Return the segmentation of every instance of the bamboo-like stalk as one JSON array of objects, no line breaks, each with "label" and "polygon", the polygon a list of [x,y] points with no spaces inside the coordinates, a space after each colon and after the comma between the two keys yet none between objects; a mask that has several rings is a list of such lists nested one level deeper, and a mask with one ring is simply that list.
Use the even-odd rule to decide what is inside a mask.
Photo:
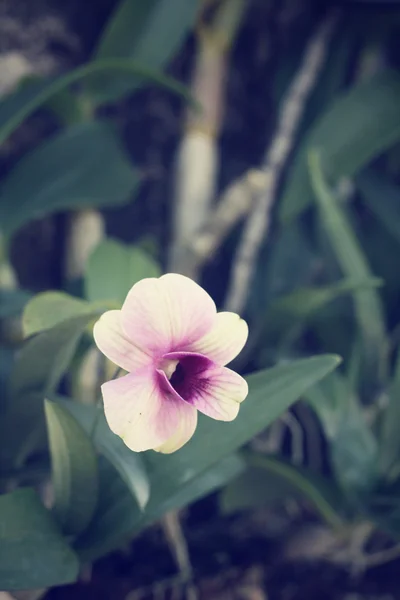
[{"label": "bamboo-like stalk", "polygon": [[65,276],[67,281],[82,277],[84,273],[88,258],[94,249],[104,237],[105,230],[104,219],[102,215],[98,210],[92,209],[86,209],[74,212],[68,217],[68,228],[66,244],[65,267]]},{"label": "bamboo-like stalk", "polygon": [[[207,221],[215,194],[219,160],[217,142],[222,123],[225,91],[226,74],[229,57],[229,50],[234,40],[245,6],[245,0],[222,0],[211,24],[201,24],[197,30],[198,47],[191,87],[192,94],[199,102],[202,108],[201,112],[187,112],[185,132],[177,153],[175,184],[175,200],[173,230],[168,270],[184,274],[196,280],[198,276],[197,264],[187,260],[187,249],[190,242]],[[186,541],[181,525],[178,511],[172,511],[163,517],[161,524],[166,538],[169,543],[181,576],[189,581],[192,569]],[[197,599],[197,589],[190,583],[185,591],[187,599],[193,600]],[[209,0],[203,0],[203,7],[209,4]]]},{"label": "bamboo-like stalk", "polygon": [[191,88],[192,93],[201,106],[201,111],[195,112],[191,109],[187,113],[185,132],[177,153],[175,184],[175,206],[173,224],[173,236],[168,270],[183,273],[197,279],[197,270],[186,261],[187,247],[193,237],[206,223],[215,194],[219,159],[217,141],[223,120],[225,93],[226,74],[229,58],[229,51],[236,35],[245,6],[245,0],[224,0],[219,6],[210,25],[201,23],[197,30],[198,51],[196,56]]},{"label": "bamboo-like stalk", "polygon": [[265,190],[257,196],[248,220],[245,226],[242,239],[237,250],[233,266],[230,284],[227,295],[225,306],[226,310],[241,313],[245,306],[260,248],[269,230],[271,210],[277,195],[277,188],[291,152],[299,125],[309,96],[314,86],[323,65],[327,51],[337,20],[337,13],[328,15],[319,27],[307,46],[300,68],[293,80],[284,99],[281,112],[278,121],[277,132],[266,152],[264,163],[262,167],[267,183]]},{"label": "bamboo-like stalk", "polygon": [[0,97],[4,96],[12,92],[20,82],[22,78],[32,74],[34,69],[30,62],[19,52],[11,51],[13,52],[7,52],[0,56]]},{"label": "bamboo-like stalk", "polygon": [[[21,79],[26,76],[31,74],[33,70],[32,66],[24,56],[17,52],[8,52],[0,57],[0,99],[15,90]],[[4,289],[14,289],[18,287],[17,278],[14,270],[6,255],[4,239],[0,231],[0,287]]]},{"label": "bamboo-like stalk", "polygon": [[[105,233],[105,227],[103,215],[97,209],[87,209],[74,212],[68,216],[68,228],[65,259],[65,276],[67,282],[82,277],[85,271],[88,259],[91,253],[104,237]],[[99,391],[99,377],[101,358],[98,348],[90,347],[80,364],[73,387],[76,399],[84,403],[94,403]]]},{"label": "bamboo-like stalk", "polygon": [[184,258],[187,266],[184,267],[185,272],[198,272],[205,263],[210,260],[234,226],[248,214],[255,198],[266,186],[267,181],[264,173],[260,170],[251,169],[232,183],[224,190],[214,208],[210,212],[204,227],[193,235],[187,246]]},{"label": "bamboo-like stalk", "polygon": [[0,231],[0,288],[9,290],[17,288],[18,284],[16,275],[14,270],[10,262],[9,262],[5,248],[5,244],[3,236]]}]

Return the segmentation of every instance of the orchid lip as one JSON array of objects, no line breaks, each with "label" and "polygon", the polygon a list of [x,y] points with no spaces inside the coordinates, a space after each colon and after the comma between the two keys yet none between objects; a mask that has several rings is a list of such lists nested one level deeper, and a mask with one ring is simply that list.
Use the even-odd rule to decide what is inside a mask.
[{"label": "orchid lip", "polygon": [[182,399],[190,403],[194,391],[198,390],[199,386],[204,387],[206,380],[197,377],[215,364],[203,354],[187,352],[171,352],[164,355],[161,363],[157,371],[161,377],[161,384],[167,392],[178,395]]}]

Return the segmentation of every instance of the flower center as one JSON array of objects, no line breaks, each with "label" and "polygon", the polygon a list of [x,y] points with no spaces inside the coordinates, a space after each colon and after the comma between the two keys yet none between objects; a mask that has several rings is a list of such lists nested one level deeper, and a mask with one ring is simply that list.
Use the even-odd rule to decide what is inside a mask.
[{"label": "flower center", "polygon": [[160,367],[165,373],[168,379],[170,380],[179,364],[179,360],[165,360],[161,363]]},{"label": "flower center", "polygon": [[210,366],[210,361],[204,356],[198,354],[194,355],[184,355],[177,360],[165,359],[161,367],[167,376],[172,387],[185,401],[190,402],[195,391],[199,391],[207,382],[201,374]]},{"label": "flower center", "polygon": [[185,379],[185,374],[187,378],[188,373],[185,373],[185,370],[183,365],[179,362],[178,363],[170,379],[170,382],[173,388],[177,391],[177,388],[181,387],[184,383]]}]

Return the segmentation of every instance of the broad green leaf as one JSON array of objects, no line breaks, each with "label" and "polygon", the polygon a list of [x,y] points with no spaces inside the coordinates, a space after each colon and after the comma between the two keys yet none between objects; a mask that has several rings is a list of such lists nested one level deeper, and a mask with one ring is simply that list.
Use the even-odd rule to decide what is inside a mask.
[{"label": "broad green leaf", "polygon": [[224,490],[222,496],[222,505],[225,511],[230,512],[252,508],[263,505],[280,502],[289,497],[294,497],[308,500],[331,527],[338,528],[342,527],[343,523],[340,513],[342,509],[343,501],[340,491],[331,482],[303,467],[295,466],[284,460],[276,457],[247,453],[246,457],[250,468]]},{"label": "broad green leaf", "polygon": [[89,524],[93,516],[97,503],[98,482],[97,463],[97,458],[92,442],[87,434],[68,411],[58,404],[45,400],[45,411],[49,440],[52,468],[52,481],[54,489],[54,512],[65,534],[76,535],[82,532]]},{"label": "broad green leaf", "polygon": [[68,366],[76,349],[78,343],[89,321],[100,314],[97,310],[64,321],[50,329],[42,332],[25,342],[18,355],[11,377],[11,384],[10,391],[14,399],[28,392],[43,392],[43,396],[50,394],[54,391]]},{"label": "broad green leaf", "polygon": [[62,125],[66,126],[70,126],[85,122],[91,117],[90,110],[86,105],[85,99],[67,88],[64,89],[52,97],[46,103],[45,107],[52,111],[52,112],[59,120]]},{"label": "broad green leaf", "polygon": [[[345,213],[325,182],[320,163],[319,155],[313,151],[310,155],[310,173],[313,187],[320,211],[321,220],[344,275],[355,280],[361,281],[373,277],[369,266],[355,234],[348,221]],[[386,336],[383,310],[378,293],[373,289],[353,291],[356,317],[365,348],[366,363],[368,367],[377,372],[381,366],[385,354]]]},{"label": "broad green leaf", "polygon": [[137,82],[137,77],[156,85],[164,87],[190,100],[188,89],[171,78],[148,68],[130,59],[107,59],[99,61],[93,61],[66,74],[54,79],[42,82],[35,82],[28,88],[19,89],[9,95],[0,102],[0,143],[1,145],[25,119],[39,108],[55,98],[57,94],[74,83],[84,79],[89,75],[105,72],[122,73],[127,77],[133,77]]},{"label": "broad green leaf", "polygon": [[65,400],[60,397],[56,399],[61,405],[73,415],[87,433],[91,435],[93,442],[96,447],[109,461],[117,470],[136,501],[138,506],[143,510],[148,502],[150,494],[150,484],[142,459],[138,453],[134,453],[125,445],[121,439],[112,432],[108,426],[103,413],[94,407],[81,404],[81,403]]},{"label": "broad green leaf", "polygon": [[362,199],[372,213],[382,224],[391,235],[400,243],[400,187],[374,170],[368,169],[363,172],[357,177],[356,182],[357,186],[360,191]]},{"label": "broad green leaf", "polygon": [[365,419],[362,409],[356,397],[350,395],[346,411],[342,411],[336,434],[330,443],[332,461],[338,481],[351,498],[357,499],[362,502],[364,497],[375,487],[378,479],[378,449],[377,442]]},{"label": "broad green leaf", "polygon": [[[367,257],[372,270],[383,279],[385,283],[384,287],[380,291],[380,295],[384,303],[386,316],[389,322],[393,322],[393,318],[397,319],[398,299],[400,296],[400,282],[398,266],[399,242],[388,230],[384,225],[381,220],[376,219],[370,214],[356,215],[354,210],[354,215],[358,222],[357,236],[362,246]],[[358,211],[357,203],[354,207]]]},{"label": "broad green leaf", "polygon": [[53,327],[68,319],[89,313],[93,313],[94,309],[93,305],[78,298],[69,295],[63,292],[53,291],[39,293],[31,299],[27,304],[24,309],[22,321],[24,336],[27,337],[42,331]]},{"label": "broad green leaf", "polygon": [[[191,503],[222,487],[245,470],[245,464],[240,455],[236,453],[232,453],[215,464],[208,468],[199,475],[190,479],[187,483],[185,483],[173,494],[158,505],[153,505],[152,510],[148,510],[146,514],[146,523],[150,523],[157,519],[170,510],[177,510],[186,506]],[[157,483],[155,480],[152,486],[156,487]]]},{"label": "broad green leaf", "polygon": [[334,439],[338,432],[338,429],[344,417],[348,411],[348,406],[350,401],[351,389],[347,384],[345,378],[337,371],[330,374],[317,384],[305,392],[304,398],[315,412],[319,419],[328,440]]},{"label": "broad green leaf", "polygon": [[322,168],[329,181],[335,181],[342,177],[350,177],[354,175],[370,162],[373,158],[381,154],[400,140],[400,118],[398,108],[400,101],[400,76],[397,72],[388,70],[366,81],[356,85],[339,97],[328,110],[319,116],[307,135],[298,152],[288,175],[288,181],[279,208],[280,219],[287,221],[292,220],[313,203],[313,195],[307,165],[307,157],[311,148],[321,149]]},{"label": "broad green leaf", "polygon": [[329,444],[332,461],[336,474],[336,478],[346,492],[353,498],[364,493],[375,485],[378,475],[378,449],[376,440],[366,421],[362,408],[348,381],[336,371],[305,393],[305,398],[315,411],[320,420]]},{"label": "broad green leaf", "polygon": [[40,438],[44,436],[45,428],[43,408],[43,400],[55,390],[68,367],[83,333],[89,321],[95,317],[97,313],[93,313],[73,318],[39,334],[25,342],[17,356],[11,374],[4,416],[0,421],[0,437],[3,445],[0,457],[0,463],[10,464],[20,464],[34,447]]},{"label": "broad green leaf", "polygon": [[[159,70],[163,69],[173,57],[181,45],[190,28],[194,22],[199,6],[199,0],[148,0],[144,2],[140,0],[121,0],[106,27],[94,56],[96,60],[115,58],[132,58],[138,63]],[[143,83],[143,78],[139,76],[135,79],[125,77],[118,73],[105,73],[89,79],[89,90],[97,102],[109,102],[114,100]]]},{"label": "broad green leaf", "polygon": [[161,273],[160,266],[153,258],[138,247],[125,245],[115,240],[108,239],[100,243],[89,258],[86,269],[84,281],[86,298],[91,302],[108,300],[117,302],[122,305],[132,285],[146,277],[159,277]]},{"label": "broad green leaf", "polygon": [[[76,94],[68,88],[64,88],[48,100],[43,107],[49,109],[59,120],[61,125],[71,125],[83,122],[90,117],[87,105],[80,96]],[[16,99],[21,98],[21,107],[23,106],[24,94],[26,103],[39,91],[50,83],[42,77],[34,75],[28,75],[21,80],[17,88],[17,92],[14,97]],[[1,115],[1,104],[0,106],[0,117]]]},{"label": "broad green leaf", "polygon": [[299,496],[298,491],[283,478],[271,473],[267,473],[264,469],[248,466],[246,470],[231,482],[221,491],[219,504],[222,512],[226,514],[230,514],[242,511],[251,510],[262,507],[272,507],[281,506],[284,501],[290,498],[296,498]]},{"label": "broad green leaf", "polygon": [[33,490],[25,488],[0,496],[1,525],[0,530],[0,590],[23,590],[43,588],[70,583],[77,579],[79,571],[78,559],[61,535],[51,515],[42,504],[39,498]]},{"label": "broad green leaf", "polygon": [[287,326],[294,320],[305,320],[319,310],[343,295],[349,293],[356,291],[380,286],[383,282],[378,278],[372,278],[359,281],[348,279],[343,280],[331,285],[298,289],[272,302],[268,310],[268,323],[272,328]]},{"label": "broad green leaf", "polygon": [[314,265],[318,258],[313,250],[309,237],[304,233],[299,222],[294,222],[282,227],[278,233],[277,238],[272,245],[266,257],[266,264],[265,283],[260,281],[260,285],[265,285],[267,301],[274,300],[293,291],[294,289],[306,286],[312,276],[314,269]]},{"label": "broad green leaf", "polygon": [[146,453],[145,458],[150,479],[157,484],[152,489],[148,510],[162,502],[184,483],[241,447],[268,426],[309,388],[323,378],[339,364],[340,360],[337,356],[326,355],[297,361],[252,374],[246,378],[249,385],[249,395],[242,405],[238,417],[232,422],[227,423],[200,416],[198,426],[194,436],[182,449],[171,455],[165,455],[154,453]]},{"label": "broad green leaf", "polygon": [[[255,280],[250,293],[249,310],[254,316],[252,317],[254,328],[250,321],[250,327],[253,331],[253,339],[260,349],[256,357],[256,366],[262,367],[276,361],[280,354],[276,344],[283,345],[282,333],[288,331],[286,315],[279,316],[270,312],[271,304],[275,305],[281,297],[290,294],[294,290],[307,286],[314,276],[315,265],[317,258],[313,251],[309,236],[305,235],[299,222],[294,222],[279,229],[275,239],[270,248],[264,248],[255,276]],[[252,353],[249,345],[244,351],[243,359],[246,353]],[[296,329],[300,334],[301,332],[295,322]],[[289,340],[290,348],[293,340]]]},{"label": "broad green leaf", "polygon": [[130,200],[131,194],[138,182],[138,174],[130,164],[113,129],[108,123],[95,121],[72,126],[46,141],[21,159],[4,181],[0,189],[0,223],[3,234],[9,236],[30,220],[42,217],[47,214],[62,210],[95,206],[99,207],[122,204]]},{"label": "broad green leaf", "polygon": [[[105,465],[102,470],[100,503],[92,524],[77,542],[76,549],[82,560],[91,561],[104,555],[122,545],[133,535],[138,533],[170,510],[177,510],[207,495],[226,484],[240,473],[244,467],[243,459],[234,454],[227,457],[187,482],[182,484],[162,501],[147,508],[144,512],[140,512],[126,486],[116,472]],[[156,479],[152,484],[156,485]]]},{"label": "broad green leaf", "polygon": [[134,497],[123,480],[119,472],[106,460],[102,460],[99,465],[99,502],[91,524],[88,528],[75,542],[74,547],[82,562],[90,562],[97,559],[124,544],[131,537],[142,518],[142,513]]},{"label": "broad green leaf", "polygon": [[150,484],[143,461],[139,455],[133,452],[124,444],[120,438],[111,432],[103,415],[98,420],[94,438],[94,442],[99,449],[117,470],[134,497],[140,509],[144,510],[149,500],[150,494]]},{"label": "broad green leaf", "polygon": [[121,493],[121,484],[115,483],[116,490],[109,490],[110,494],[114,494],[113,499],[104,508],[105,515],[101,517],[101,524],[90,535],[88,531],[79,542],[79,548],[86,559],[85,548],[89,556],[94,543],[100,543],[104,535],[104,546],[98,552],[105,552],[121,543],[121,537],[139,529],[142,525],[142,519],[155,519],[160,515],[160,507],[172,508],[174,495],[183,493],[185,486],[189,486],[188,490],[202,488],[195,480],[223,460],[267,426],[303,394],[305,390],[321,379],[336,367],[339,362],[338,357],[328,355],[298,361],[254,374],[247,378],[250,390],[248,398],[243,404],[236,420],[230,423],[217,422],[205,417],[199,419],[199,425],[192,440],[176,453],[170,455],[148,452],[143,454],[150,483],[151,495],[143,516],[133,509],[134,504],[131,496],[127,497]]}]

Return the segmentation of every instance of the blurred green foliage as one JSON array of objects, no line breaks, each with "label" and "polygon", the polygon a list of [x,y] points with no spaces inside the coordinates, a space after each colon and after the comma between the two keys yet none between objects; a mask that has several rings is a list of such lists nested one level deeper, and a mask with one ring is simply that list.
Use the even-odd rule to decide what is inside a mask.
[{"label": "blurred green foliage", "polygon": [[[106,308],[120,307],[130,287],[142,278],[161,274],[166,265],[159,240],[151,240],[150,248],[106,238],[96,247],[86,264],[79,298],[66,289],[33,294],[7,284],[0,291],[1,340],[0,345],[0,509],[4,525],[0,529],[0,588],[4,590],[41,588],[75,581],[81,564],[107,554],[172,509],[178,509],[221,487],[221,509],[227,512],[280,503],[290,497],[313,507],[334,531],[349,530],[363,520],[394,539],[400,538],[400,407],[399,312],[400,282],[397,257],[400,250],[400,73],[389,52],[399,13],[375,4],[376,17],[362,17],[362,0],[349,20],[344,5],[324,68],[306,111],[276,203],[272,231],[262,251],[246,311],[252,335],[239,364],[246,369],[250,392],[237,420],[228,424],[201,419],[195,437],[175,455],[134,454],[108,429],[100,406],[72,397],[79,384],[80,368],[93,348],[91,325]],[[146,85],[159,85],[193,103],[188,88],[162,72],[196,24],[200,4],[183,0],[121,0],[104,30],[89,63],[52,80],[27,80],[0,102],[0,139],[2,143],[39,107],[56,117],[59,129],[23,156],[3,179],[0,189],[1,266],[9,269],[8,249],[18,230],[31,221],[59,211],[116,206],[133,201],[142,177],[128,156],[116,124],[101,109]],[[314,416],[318,431],[309,431],[298,417],[306,448],[322,435],[327,448],[328,467],[315,469],[309,452],[301,465],[286,454],[257,452],[251,442],[300,398]],[[274,83],[276,110],[298,62],[298,48],[280,57]],[[34,489],[50,479],[55,493],[53,510],[46,510]],[[12,325],[22,315],[23,340],[13,335]],[[372,53],[372,68],[365,68]]]}]

